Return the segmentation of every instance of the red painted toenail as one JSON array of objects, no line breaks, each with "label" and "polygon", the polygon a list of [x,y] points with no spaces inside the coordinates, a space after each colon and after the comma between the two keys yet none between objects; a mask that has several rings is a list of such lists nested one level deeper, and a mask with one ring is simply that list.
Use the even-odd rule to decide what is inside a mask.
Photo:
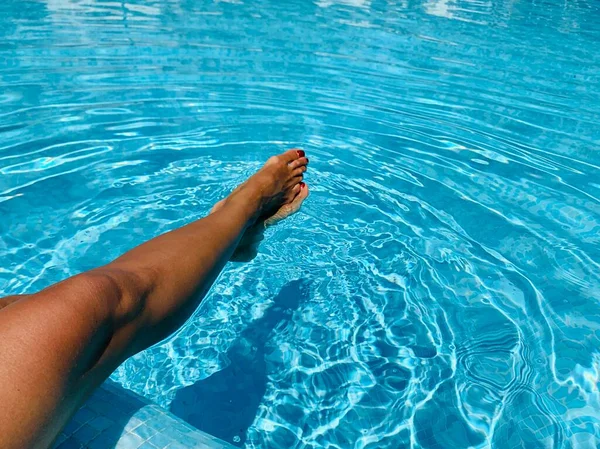
[{"label": "red painted toenail", "polygon": [[300,185],[301,189],[305,188],[306,184],[303,182],[301,182]]},{"label": "red painted toenail", "polygon": [[305,156],[305,152],[302,150],[297,150],[298,157],[301,158]]}]

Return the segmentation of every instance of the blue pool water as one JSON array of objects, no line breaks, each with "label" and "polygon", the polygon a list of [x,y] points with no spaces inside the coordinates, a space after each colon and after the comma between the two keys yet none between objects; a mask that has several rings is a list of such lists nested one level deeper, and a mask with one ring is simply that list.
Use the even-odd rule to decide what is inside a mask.
[{"label": "blue pool water", "polygon": [[112,377],[203,430],[245,448],[528,448],[598,448],[600,442],[600,4],[595,0],[266,0],[6,1],[0,6],[0,294],[34,292],[58,280],[106,262],[142,241],[200,217],[273,153],[294,145],[305,148],[312,162],[307,180],[313,192],[300,213],[269,231],[252,263],[228,265],[199,310],[175,337],[129,360]]}]

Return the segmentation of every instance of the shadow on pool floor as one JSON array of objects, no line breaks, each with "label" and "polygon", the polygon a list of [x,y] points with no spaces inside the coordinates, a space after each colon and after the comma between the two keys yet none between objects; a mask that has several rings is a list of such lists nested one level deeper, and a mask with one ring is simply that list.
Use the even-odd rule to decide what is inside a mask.
[{"label": "shadow on pool floor", "polygon": [[246,432],[253,422],[265,392],[268,380],[265,356],[268,349],[272,331],[276,328],[283,328],[291,321],[293,311],[308,299],[310,291],[306,280],[295,280],[286,285],[274,299],[274,304],[266,310],[263,316],[253,322],[243,331],[227,353],[230,365],[209,377],[179,391],[171,405],[171,412],[201,430],[228,442],[243,445],[246,439]]}]

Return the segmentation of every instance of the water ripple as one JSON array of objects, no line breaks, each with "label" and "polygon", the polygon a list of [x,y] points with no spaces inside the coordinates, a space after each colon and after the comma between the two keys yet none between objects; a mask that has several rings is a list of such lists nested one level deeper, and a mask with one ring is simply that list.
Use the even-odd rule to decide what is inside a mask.
[{"label": "water ripple", "polygon": [[163,405],[200,428],[245,448],[586,448],[600,445],[600,196],[598,38],[598,5],[592,1],[523,3],[500,0],[321,0],[313,2],[153,0],[149,1],[51,0],[0,5],[0,208],[1,294],[31,292],[107,261],[148,238],[202,216],[276,150],[301,145],[310,154],[310,199],[300,213],[267,233],[254,262],[228,265],[198,312],[176,336],[124,363],[113,378]]}]

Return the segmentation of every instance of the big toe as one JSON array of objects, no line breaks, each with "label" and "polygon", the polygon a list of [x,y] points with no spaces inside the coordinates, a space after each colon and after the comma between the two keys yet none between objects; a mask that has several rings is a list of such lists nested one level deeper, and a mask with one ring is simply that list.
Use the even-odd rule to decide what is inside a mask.
[{"label": "big toe", "polygon": [[309,194],[309,189],[307,184],[301,182],[301,188],[299,192],[296,196],[291,202],[284,205],[279,208],[276,213],[271,216],[265,220],[265,226],[270,226],[290,216],[297,212],[300,208],[302,204]]}]

